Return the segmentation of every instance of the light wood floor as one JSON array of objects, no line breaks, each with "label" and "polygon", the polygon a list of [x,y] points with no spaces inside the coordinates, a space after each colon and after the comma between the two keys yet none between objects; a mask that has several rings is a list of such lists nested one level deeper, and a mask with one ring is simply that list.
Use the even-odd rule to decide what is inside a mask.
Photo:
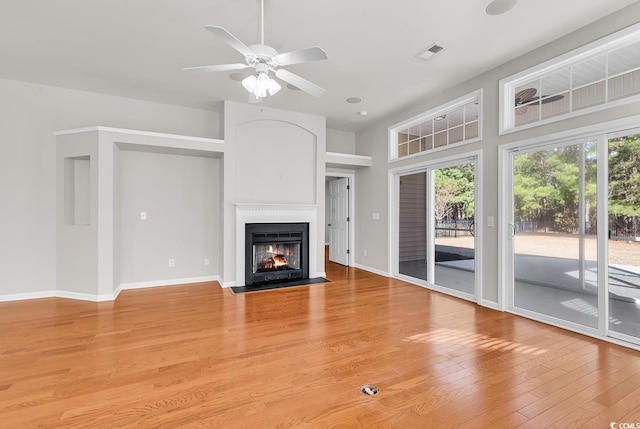
[{"label": "light wood floor", "polygon": [[[237,295],[213,283],[124,291],[115,302],[97,304],[64,299],[44,299],[0,304],[0,427],[5,428],[199,428],[325,428],[608,428],[611,422],[640,422],[640,352],[603,342],[355,269],[328,263],[327,274],[332,283]],[[358,391],[363,383],[376,384],[381,392],[369,398]]]}]

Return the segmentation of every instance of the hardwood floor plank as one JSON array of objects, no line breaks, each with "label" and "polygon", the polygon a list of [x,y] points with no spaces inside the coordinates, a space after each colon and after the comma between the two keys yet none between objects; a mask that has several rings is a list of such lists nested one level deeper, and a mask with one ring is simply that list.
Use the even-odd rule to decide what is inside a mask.
[{"label": "hardwood floor plank", "polygon": [[[640,386],[640,353],[491,309],[399,281],[356,269],[327,263],[329,283],[237,295],[212,283],[123,291],[115,302],[93,303],[61,299],[44,299],[0,304],[0,428],[51,428],[302,427],[319,428],[498,427],[503,428],[578,427],[596,422],[607,427],[610,421],[639,420]],[[381,392],[369,398],[358,390],[363,383],[376,384]]]}]

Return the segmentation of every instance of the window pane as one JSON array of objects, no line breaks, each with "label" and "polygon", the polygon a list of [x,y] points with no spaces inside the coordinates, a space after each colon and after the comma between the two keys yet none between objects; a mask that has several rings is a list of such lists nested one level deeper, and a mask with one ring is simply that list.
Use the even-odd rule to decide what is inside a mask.
[{"label": "window pane", "polygon": [[465,125],[465,139],[470,140],[478,137],[478,122],[473,122]]},{"label": "window pane", "polygon": [[413,140],[409,142],[409,154],[414,154],[420,152],[420,140]]},{"label": "window pane", "polygon": [[604,54],[580,63],[573,66],[572,73],[572,87],[575,88],[594,83],[605,79],[606,75],[606,58]]},{"label": "window pane", "polygon": [[465,123],[476,122],[478,121],[479,115],[479,105],[476,103],[470,103],[466,105],[465,106]]},{"label": "window pane", "polygon": [[434,147],[437,148],[442,147],[447,145],[447,131],[443,131],[445,132],[441,132],[434,135]]},{"label": "window pane", "polygon": [[539,96],[546,97],[566,92],[570,89],[570,70],[571,69],[567,68],[560,71],[554,73],[541,79],[541,94],[538,94]]},{"label": "window pane", "polygon": [[445,115],[434,120],[434,130],[436,133],[447,129],[447,119],[446,115]]},{"label": "window pane", "polygon": [[640,338],[640,173],[640,134],[609,140],[609,173],[608,194],[609,230],[608,253],[609,301],[609,327],[612,331],[633,337],[637,343]]},{"label": "window pane", "polygon": [[608,58],[609,76],[614,76],[628,72],[629,72],[640,67],[640,42],[636,42],[636,43],[629,45],[611,52]]},{"label": "window pane", "polygon": [[464,105],[459,108],[454,110],[447,113],[448,125],[449,129],[450,128],[458,127],[464,123]]},{"label": "window pane", "polygon": [[541,101],[542,104],[541,109],[541,118],[543,119],[568,113],[569,111],[569,93],[557,94],[551,97],[543,98]]},{"label": "window pane", "polygon": [[399,206],[399,273],[426,280],[427,276],[426,253],[426,233],[427,229],[426,216],[426,173],[423,172],[400,177]]},{"label": "window pane", "polygon": [[609,79],[609,100],[611,101],[633,95],[640,93],[640,69],[635,71],[629,72]]},{"label": "window pane", "polygon": [[605,82],[598,82],[572,91],[573,105],[573,109],[574,111],[604,103],[605,99]]},{"label": "window pane", "polygon": [[593,212],[591,202],[596,190],[596,168],[595,143],[590,142],[583,144],[562,146],[530,153],[516,154],[513,159],[514,229],[514,306],[586,326],[597,327],[598,308],[597,293],[597,253],[596,238],[583,224]]},{"label": "window pane", "polygon": [[430,136],[427,136],[422,139],[424,143],[425,150],[431,150],[433,147],[433,135],[428,135]]},{"label": "window pane", "polygon": [[464,136],[463,135],[463,126],[458,126],[460,127],[453,128],[449,130],[449,144],[458,143],[462,141],[463,141]]}]

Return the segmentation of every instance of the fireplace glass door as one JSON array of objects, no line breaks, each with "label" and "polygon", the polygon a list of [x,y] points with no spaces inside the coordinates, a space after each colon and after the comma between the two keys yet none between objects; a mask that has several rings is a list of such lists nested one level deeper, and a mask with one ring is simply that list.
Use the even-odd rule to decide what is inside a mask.
[{"label": "fireplace glass door", "polygon": [[253,273],[295,269],[300,269],[300,259],[301,255],[300,248],[300,242],[288,243],[261,243],[253,244]]},{"label": "fireplace glass door", "polygon": [[269,282],[285,281],[309,278],[309,223],[259,223],[257,224],[246,224],[245,263],[245,285],[250,285]]}]

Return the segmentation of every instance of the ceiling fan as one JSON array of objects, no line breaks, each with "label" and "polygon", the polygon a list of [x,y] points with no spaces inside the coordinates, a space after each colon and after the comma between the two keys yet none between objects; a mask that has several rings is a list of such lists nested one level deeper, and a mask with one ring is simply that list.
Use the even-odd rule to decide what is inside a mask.
[{"label": "ceiling fan", "polygon": [[541,103],[545,104],[557,101],[562,99],[565,97],[562,95],[548,96],[544,95],[540,97],[541,96],[536,96],[537,90],[534,88],[527,88],[520,91],[515,94],[515,108],[516,114],[521,115],[526,113],[528,109],[532,102],[537,101],[541,99]]},{"label": "ceiling fan", "polygon": [[253,68],[255,73],[245,78],[241,83],[250,94],[248,102],[257,103],[268,94],[273,95],[281,89],[280,84],[269,76],[270,72],[283,81],[318,98],[326,92],[323,88],[281,67],[296,64],[328,59],[326,52],[321,47],[313,47],[279,54],[274,48],[264,44],[264,0],[261,0],[261,43],[247,46],[223,27],[212,25],[206,25],[205,28],[244,56],[245,63],[240,63],[193,67],[183,68],[185,72],[198,73],[237,70],[248,68]]}]

